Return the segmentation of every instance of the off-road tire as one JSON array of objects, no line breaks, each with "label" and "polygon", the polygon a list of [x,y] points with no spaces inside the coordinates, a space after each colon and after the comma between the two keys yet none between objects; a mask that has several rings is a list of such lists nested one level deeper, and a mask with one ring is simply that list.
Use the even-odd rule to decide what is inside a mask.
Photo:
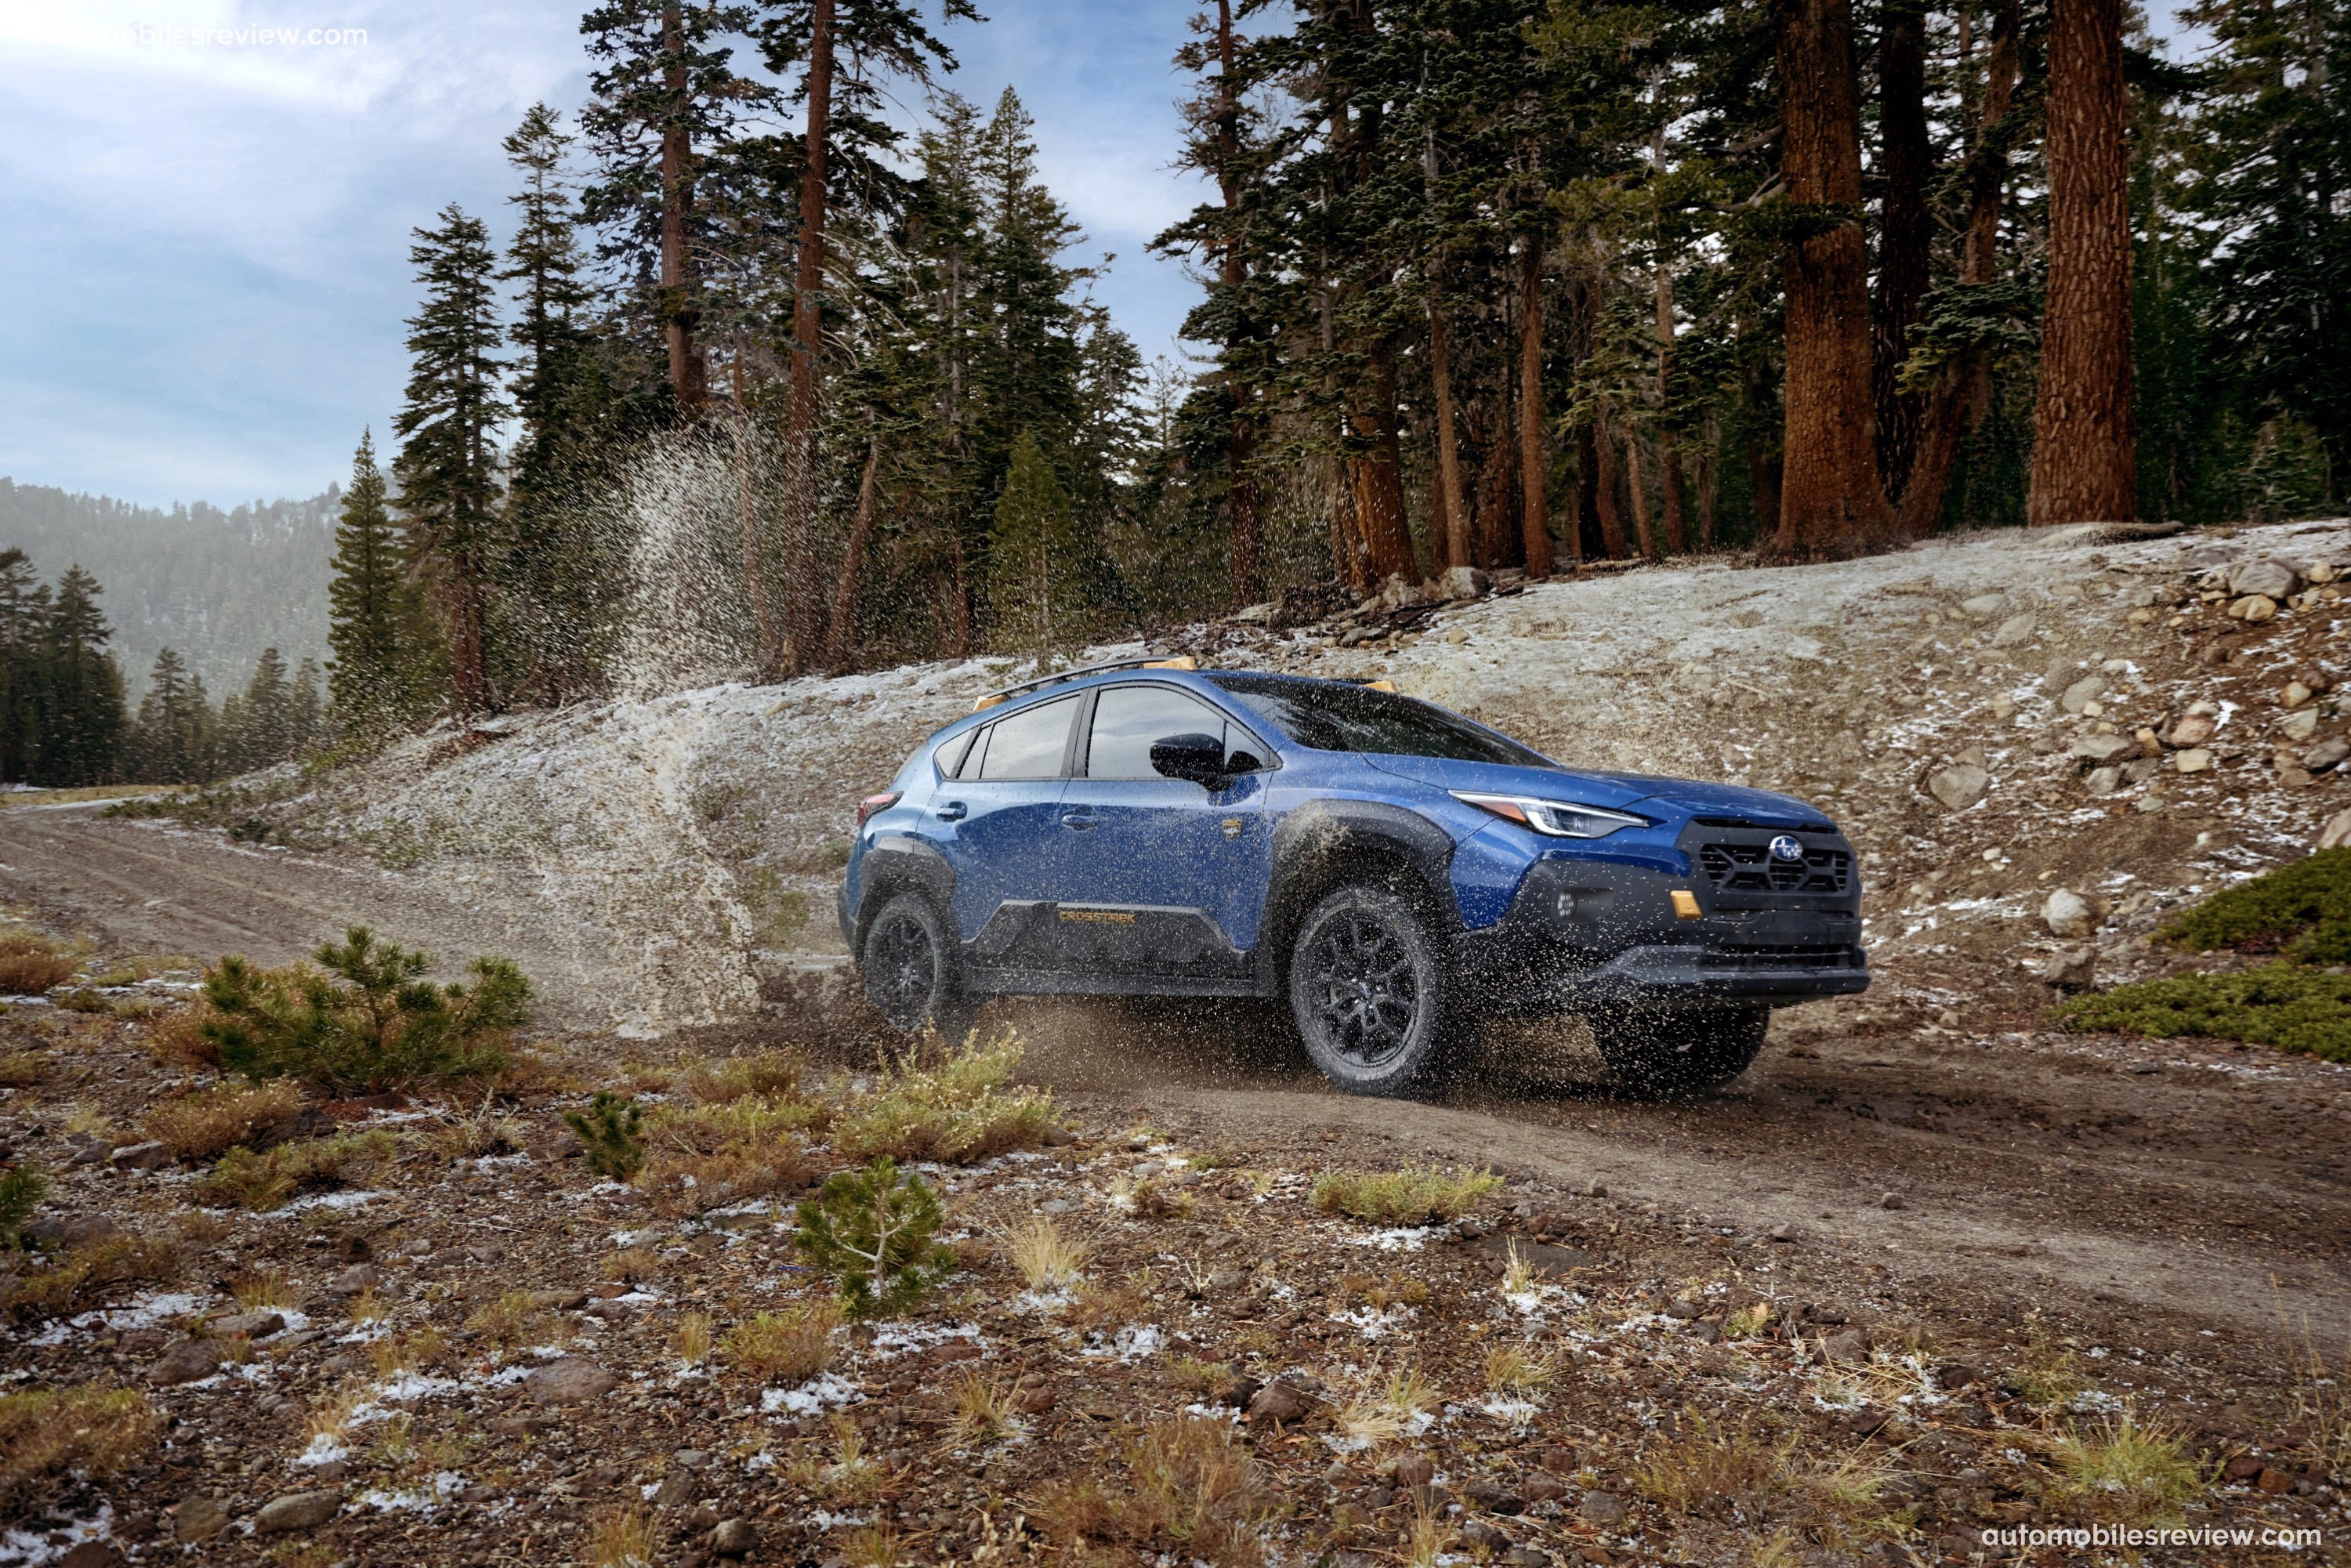
[{"label": "off-road tire", "polygon": [[949,1046],[960,1046],[977,1019],[977,1004],[962,988],[956,945],[951,925],[926,895],[908,891],[890,898],[866,931],[858,965],[867,997],[893,1028],[912,1035],[934,1028]]},{"label": "off-road tire", "polygon": [[1333,1083],[1351,1093],[1388,1098],[1426,1092],[1438,1087],[1457,1066],[1466,1024],[1442,942],[1427,916],[1412,900],[1384,885],[1362,883],[1340,888],[1318,902],[1299,925],[1288,956],[1287,987],[1292,1018],[1309,1056]]},{"label": "off-road tire", "polygon": [[1765,1006],[1654,1007],[1625,1005],[1587,1018],[1601,1054],[1619,1084],[1636,1092],[1659,1098],[1700,1094],[1731,1082],[1746,1071],[1762,1049],[1771,1012]]}]

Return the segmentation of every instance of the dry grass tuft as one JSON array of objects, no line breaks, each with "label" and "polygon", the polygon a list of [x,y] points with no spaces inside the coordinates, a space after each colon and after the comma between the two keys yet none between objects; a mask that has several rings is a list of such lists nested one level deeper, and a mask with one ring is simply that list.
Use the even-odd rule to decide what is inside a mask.
[{"label": "dry grass tuft", "polygon": [[1019,1435],[1024,1429],[1016,1414],[1011,1386],[982,1373],[972,1370],[957,1381],[950,1397],[951,1427],[956,1445],[967,1448],[984,1447]]},{"label": "dry grass tuft", "polygon": [[9,1500],[37,1479],[72,1471],[95,1479],[115,1474],[145,1451],[162,1428],[163,1420],[141,1392],[96,1383],[67,1388],[37,1388],[0,1395],[0,1500]]},{"label": "dry grass tuft", "polygon": [[390,1132],[377,1129],[277,1145],[258,1154],[244,1145],[228,1149],[212,1173],[193,1187],[199,1200],[213,1207],[266,1211],[277,1209],[305,1191],[340,1186],[360,1167],[390,1162],[397,1154],[397,1140]]},{"label": "dry grass tuft", "polygon": [[486,1092],[481,1104],[471,1114],[456,1113],[427,1124],[409,1136],[435,1157],[446,1161],[502,1155],[518,1152],[525,1146],[526,1132],[519,1119],[497,1108],[498,1089],[493,1087]]},{"label": "dry grass tuft", "polygon": [[1694,1417],[1687,1434],[1651,1448],[1631,1475],[1635,1487],[1651,1500],[1677,1512],[1721,1514],[1786,1489],[1792,1444],[1767,1442],[1745,1427],[1724,1429]]},{"label": "dry grass tuft", "polygon": [[658,1533],[652,1511],[643,1507],[626,1506],[604,1511],[593,1521],[588,1549],[588,1562],[595,1568],[653,1568],[658,1543]]},{"label": "dry grass tuft", "polygon": [[723,1339],[723,1354],[729,1363],[761,1378],[790,1384],[804,1383],[831,1366],[835,1354],[834,1338],[843,1321],[837,1307],[826,1301],[801,1303],[780,1312],[763,1312],[729,1328]]},{"label": "dry grass tuft", "polygon": [[849,1568],[898,1568],[907,1558],[905,1547],[894,1527],[884,1522],[864,1526],[850,1532],[841,1543],[841,1554]]},{"label": "dry grass tuft", "polygon": [[44,1319],[86,1309],[101,1298],[107,1287],[128,1282],[166,1282],[177,1277],[183,1260],[177,1239],[118,1234],[72,1249],[50,1269],[17,1278],[1,1303],[11,1315],[22,1320]]},{"label": "dry grass tuft", "polygon": [[49,1071],[47,1059],[37,1051],[22,1051],[0,1052],[0,1087],[22,1088],[37,1085],[47,1080]]},{"label": "dry grass tuft", "polygon": [[0,931],[0,995],[39,996],[73,977],[80,968],[79,959],[56,942],[26,927]]},{"label": "dry grass tuft", "polygon": [[1517,1394],[1538,1392],[1549,1386],[1555,1377],[1555,1364],[1548,1357],[1520,1345],[1507,1343],[1495,1346],[1485,1358],[1484,1372],[1486,1385],[1496,1393]]},{"label": "dry grass tuft", "polygon": [[1072,1291],[1080,1282],[1092,1250],[1090,1245],[1068,1237],[1050,1218],[1038,1217],[1006,1239],[1007,1254],[1030,1291],[1046,1294]]},{"label": "dry grass tuft", "polygon": [[714,1346],[713,1324],[709,1314],[702,1312],[689,1312],[682,1318],[672,1340],[672,1347],[687,1367],[696,1367],[705,1364],[711,1358]]},{"label": "dry grass tuft", "polygon": [[268,1270],[247,1276],[233,1287],[233,1297],[246,1312],[283,1310],[298,1306],[303,1296],[283,1270]]},{"label": "dry grass tuft", "polygon": [[1034,1514],[1050,1536],[1072,1548],[1097,1542],[1123,1543],[1149,1551],[1170,1552],[1221,1568],[1261,1568],[1266,1557],[1263,1531],[1280,1514],[1261,1469],[1237,1436],[1222,1422],[1185,1417],[1151,1422],[1129,1446],[1124,1456],[1127,1475],[1114,1491],[1090,1473],[1059,1478],[1041,1490]]},{"label": "dry grass tuft", "polygon": [[1438,1393],[1416,1368],[1405,1368],[1391,1375],[1384,1381],[1374,1381],[1346,1400],[1337,1412],[1337,1425],[1346,1435],[1377,1443],[1393,1441],[1407,1435],[1434,1411],[1439,1401]]},{"label": "dry grass tuft", "polygon": [[213,1159],[239,1144],[256,1148],[282,1135],[304,1109],[300,1084],[280,1078],[251,1085],[224,1084],[162,1104],[149,1113],[142,1123],[147,1136],[163,1143],[174,1155],[185,1159]]},{"label": "dry grass tuft", "polygon": [[357,1386],[340,1390],[308,1409],[305,1416],[304,1435],[306,1445],[321,1437],[340,1446],[347,1443],[355,1414],[367,1400],[367,1391]]},{"label": "dry grass tuft", "polygon": [[2049,1444],[2050,1456],[2058,1472],[2048,1490],[2051,1498],[2100,1520],[2122,1523],[2149,1524],[2175,1517],[2185,1503],[2200,1491],[2206,1479],[2185,1453],[2182,1437],[2163,1429],[2141,1427],[2126,1410],[2116,1419],[2091,1430],[2060,1433]]},{"label": "dry grass tuft", "polygon": [[694,1064],[683,1073],[683,1085],[698,1100],[706,1103],[725,1103],[750,1097],[769,1101],[799,1101],[808,1063],[799,1051],[768,1050]]},{"label": "dry grass tuft", "polygon": [[219,1064],[218,1046],[203,1033],[203,1025],[213,1016],[209,1009],[199,1004],[173,1009],[143,1030],[143,1042],[152,1057],[167,1065],[183,1068],[216,1069]]},{"label": "dry grass tuft", "polygon": [[1470,1211],[1479,1199],[1500,1185],[1500,1178],[1487,1171],[1456,1171],[1449,1176],[1432,1166],[1382,1173],[1329,1172],[1317,1178],[1311,1197],[1317,1209],[1372,1223],[1417,1225],[1458,1218]]},{"label": "dry grass tuft", "polygon": [[632,1283],[651,1279],[661,1270],[662,1261],[658,1254],[649,1248],[630,1247],[616,1250],[604,1260],[601,1272],[608,1281]]},{"label": "dry grass tuft", "polygon": [[928,1161],[962,1165],[1042,1144],[1054,1124],[1055,1111],[1049,1092],[1005,1088],[1025,1054],[1018,1035],[1008,1029],[989,1041],[947,1050],[932,1065],[924,1065],[911,1053],[904,1057],[868,1092],[852,1097],[832,1130],[832,1145],[845,1157],[863,1164],[884,1155],[903,1163]]},{"label": "dry grass tuft", "polygon": [[808,1151],[807,1136],[823,1125],[827,1112],[821,1103],[791,1097],[763,1095],[747,1091],[700,1103],[657,1106],[644,1121],[648,1162],[634,1180],[661,1214],[678,1218],[802,1187],[813,1178],[817,1168]]},{"label": "dry grass tuft", "polygon": [[541,1343],[552,1325],[553,1317],[536,1305],[529,1291],[508,1291],[475,1309],[466,1321],[467,1327],[481,1334],[494,1347],[504,1352],[525,1344]]},{"label": "dry grass tuft", "polygon": [[829,1463],[812,1457],[797,1461],[787,1469],[787,1478],[795,1484],[814,1492],[829,1505],[843,1508],[861,1506],[879,1496],[889,1476],[885,1468],[867,1456],[863,1436],[848,1417],[835,1415],[831,1423],[835,1443],[835,1458]]}]

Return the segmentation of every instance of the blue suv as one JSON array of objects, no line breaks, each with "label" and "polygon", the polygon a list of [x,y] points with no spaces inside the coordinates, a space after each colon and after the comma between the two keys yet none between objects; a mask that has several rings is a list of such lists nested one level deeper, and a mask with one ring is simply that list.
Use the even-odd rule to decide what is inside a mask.
[{"label": "blue suv", "polygon": [[1772,1008],[1866,988],[1858,862],[1844,835],[1812,806],[1753,789],[1568,768],[1470,720],[1385,686],[1137,660],[1071,671],[982,698],[976,712],[930,736],[884,791],[864,799],[838,912],[869,996],[894,1027],[960,1035],[987,996],[1140,995],[1281,998],[1315,1064],[1346,1091],[1385,1096],[1426,1091],[1443,1079],[1482,1018],[1582,1013],[1615,1076],[1655,1092],[1687,1092],[1729,1081],[1754,1060]]}]

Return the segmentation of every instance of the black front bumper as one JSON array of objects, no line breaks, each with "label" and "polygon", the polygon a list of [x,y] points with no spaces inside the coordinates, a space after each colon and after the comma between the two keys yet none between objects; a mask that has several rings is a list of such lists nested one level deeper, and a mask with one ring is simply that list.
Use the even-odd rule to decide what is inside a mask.
[{"label": "black front bumper", "polygon": [[[1766,899],[1719,896],[1704,875],[1677,878],[1637,867],[1561,858],[1542,861],[1527,874],[1507,916],[1493,927],[1456,936],[1456,969],[1480,1009],[1505,1016],[1580,1011],[1617,1003],[1743,1001],[1777,1007],[1866,990],[1870,976],[1861,940],[1857,883],[1834,897]],[[1677,890],[1696,899],[1699,911],[1694,919],[1677,913],[1673,895]],[[1728,907],[1765,902],[1796,904],[1798,907]]]}]

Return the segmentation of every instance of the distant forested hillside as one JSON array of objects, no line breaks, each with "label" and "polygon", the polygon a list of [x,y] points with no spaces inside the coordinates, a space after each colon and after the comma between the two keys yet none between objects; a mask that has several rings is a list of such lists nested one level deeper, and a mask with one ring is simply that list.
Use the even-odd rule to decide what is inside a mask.
[{"label": "distant forested hillside", "polygon": [[215,697],[245,687],[264,648],[277,647],[291,667],[306,657],[327,658],[327,587],[340,486],[310,498],[240,506],[227,512],[204,503],[157,509],[0,478],[0,545],[26,550],[42,580],[53,582],[77,562],[95,577],[105,591],[98,604],[116,633],[111,646],[123,671],[134,707],[160,647],[175,648]]}]

